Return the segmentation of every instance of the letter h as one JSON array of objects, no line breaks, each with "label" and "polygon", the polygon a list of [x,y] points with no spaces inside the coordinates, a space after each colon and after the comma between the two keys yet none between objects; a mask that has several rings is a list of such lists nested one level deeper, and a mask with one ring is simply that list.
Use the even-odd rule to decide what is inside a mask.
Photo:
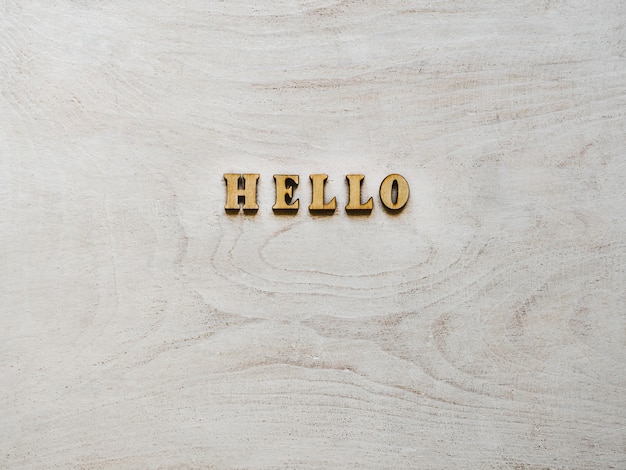
[{"label": "letter h", "polygon": [[226,203],[225,208],[226,212],[239,212],[240,208],[240,202],[243,202],[243,211],[257,211],[259,207],[256,201],[257,190],[256,191],[259,174],[232,174],[228,173],[223,175],[226,182]]}]

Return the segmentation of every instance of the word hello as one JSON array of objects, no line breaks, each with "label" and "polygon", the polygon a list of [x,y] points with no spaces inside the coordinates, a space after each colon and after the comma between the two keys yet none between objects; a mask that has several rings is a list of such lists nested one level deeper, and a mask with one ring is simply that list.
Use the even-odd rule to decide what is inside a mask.
[{"label": "word hello", "polygon": [[[230,213],[238,213],[242,207],[245,212],[256,212],[259,207],[256,199],[259,174],[247,174],[225,173],[224,177],[226,184],[226,199],[225,212]],[[399,174],[389,174],[381,183],[379,192],[380,200],[386,210],[393,212],[400,212],[405,206],[409,197],[409,186],[407,180]],[[276,200],[272,210],[277,213],[296,213],[299,208],[299,200],[294,198],[295,191],[299,184],[299,175],[290,175],[278,174],[273,176],[275,183]],[[325,186],[328,175],[324,174],[310,174],[312,193],[312,200],[308,208],[311,214],[332,214],[337,208],[336,196],[326,203]],[[345,209],[348,214],[369,214],[373,208],[373,197],[369,198],[366,202],[362,202],[361,189],[365,176],[361,174],[348,174],[346,178],[349,188],[349,198]]]}]

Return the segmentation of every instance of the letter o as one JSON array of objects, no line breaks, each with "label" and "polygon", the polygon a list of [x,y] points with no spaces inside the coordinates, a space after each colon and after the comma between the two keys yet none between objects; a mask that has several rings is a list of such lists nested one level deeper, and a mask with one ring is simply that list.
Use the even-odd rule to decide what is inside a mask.
[{"label": "letter o", "polygon": [[[406,204],[409,197],[409,186],[407,180],[402,176],[398,174],[390,174],[382,181],[379,192],[381,201],[386,208],[391,211],[400,211]],[[395,193],[395,203],[394,200],[394,191]]]}]

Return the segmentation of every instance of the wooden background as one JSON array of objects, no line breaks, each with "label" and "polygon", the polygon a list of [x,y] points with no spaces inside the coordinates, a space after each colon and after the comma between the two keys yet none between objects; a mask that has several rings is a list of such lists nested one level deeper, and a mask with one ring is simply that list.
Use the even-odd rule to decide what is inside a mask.
[{"label": "wooden background", "polygon": [[[626,468],[626,4],[622,1],[330,1],[13,1],[0,1],[0,224],[0,468],[168,468]],[[260,172],[258,214],[230,216],[224,213],[226,172]],[[399,217],[384,212],[376,195],[382,177],[397,171],[411,184],[411,201]],[[273,173],[299,173],[301,210],[296,216],[273,215]],[[310,217],[309,173],[328,173],[328,195],[336,195],[340,208],[333,217]],[[346,216],[346,173],[365,173],[365,193],[376,197],[370,217]]]}]

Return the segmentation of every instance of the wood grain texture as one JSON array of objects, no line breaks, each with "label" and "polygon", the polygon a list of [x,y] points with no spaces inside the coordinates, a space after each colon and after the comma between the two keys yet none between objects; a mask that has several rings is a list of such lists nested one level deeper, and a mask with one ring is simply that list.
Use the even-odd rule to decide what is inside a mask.
[{"label": "wood grain texture", "polygon": [[[626,468],[626,8],[623,1],[296,1],[246,2],[200,1],[0,1],[0,247],[0,468],[190,468]],[[388,215],[377,201],[370,217],[347,216],[347,173],[365,173],[364,194],[375,195],[382,178],[400,172],[411,184],[411,200],[399,216]],[[259,212],[253,216],[224,214],[224,172],[259,172]],[[301,209],[295,217],[273,215],[273,173],[299,174]],[[339,208],[333,217],[310,217],[309,173],[328,173],[327,195],[336,195]]]}]

